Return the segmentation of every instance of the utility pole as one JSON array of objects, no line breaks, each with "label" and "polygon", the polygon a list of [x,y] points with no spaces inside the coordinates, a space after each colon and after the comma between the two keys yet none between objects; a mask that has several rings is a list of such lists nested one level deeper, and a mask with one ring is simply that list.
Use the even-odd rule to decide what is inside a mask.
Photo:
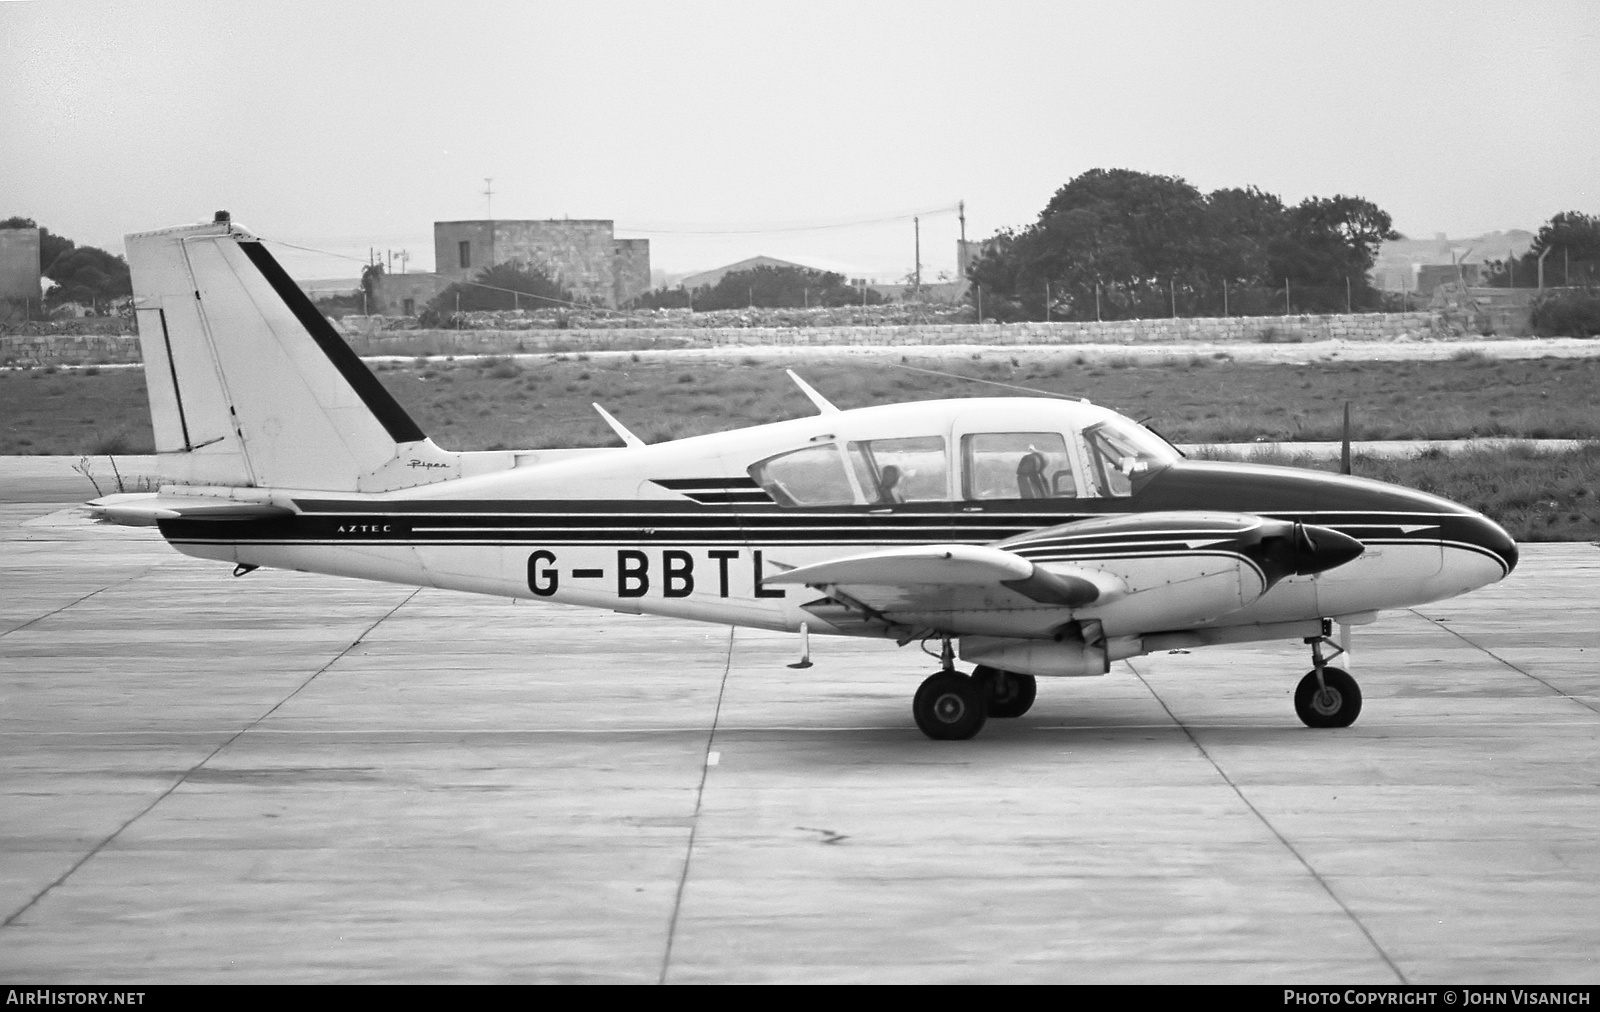
[{"label": "utility pole", "polygon": [[964,199],[958,202],[958,218],[960,225],[960,238],[958,248],[960,262],[957,267],[961,275],[961,280],[966,280],[967,260],[968,262],[966,239],[964,205]]},{"label": "utility pole", "polygon": [[1224,278],[1222,283],[1223,289],[1224,317],[1229,317],[1228,295],[1227,280]]},{"label": "utility pole", "polygon": [[1095,286],[1096,321],[1101,322],[1101,308],[1100,285],[1097,279]]},{"label": "utility pole", "polygon": [[1175,275],[1169,279],[1169,293],[1171,301],[1171,314],[1172,318],[1176,319],[1175,284]]},{"label": "utility pole", "polygon": [[1351,282],[1349,276],[1346,274],[1347,302],[1347,315],[1352,314],[1352,305]]},{"label": "utility pole", "polygon": [[1045,295],[1044,309],[1045,313],[1045,322],[1050,322],[1050,285],[1047,280],[1044,285]]},{"label": "utility pole", "polygon": [[492,208],[492,198],[493,194],[492,185],[492,177],[485,177],[486,189],[482,192],[486,198],[486,218],[493,221]]},{"label": "utility pole", "polygon": [[1286,277],[1285,296],[1285,316],[1290,315],[1291,304],[1290,299],[1290,279]]},{"label": "utility pole", "polygon": [[920,217],[914,217],[914,254],[915,258],[914,279],[914,290],[916,298],[920,302],[920,280],[921,276],[920,251]]},{"label": "utility pole", "polygon": [[1553,247],[1549,247],[1540,254],[1537,262],[1538,268],[1538,278],[1537,285],[1540,292],[1544,287],[1544,259],[1553,251]]}]

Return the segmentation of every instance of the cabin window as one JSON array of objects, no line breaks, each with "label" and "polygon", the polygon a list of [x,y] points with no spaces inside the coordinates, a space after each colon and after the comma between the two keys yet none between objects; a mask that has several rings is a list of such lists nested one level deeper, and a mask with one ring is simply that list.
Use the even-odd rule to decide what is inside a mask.
[{"label": "cabin window", "polygon": [[471,267],[471,246],[470,241],[460,241],[458,244],[459,266],[462,269],[467,269]]},{"label": "cabin window", "polygon": [[1077,487],[1063,435],[1052,432],[1013,432],[1009,433],[976,433],[963,436],[962,446],[965,469],[965,495],[968,500],[1065,498],[1077,497]]},{"label": "cabin window", "polygon": [[947,478],[949,470],[945,441],[941,436],[851,441],[848,450],[853,474],[868,502],[881,505],[891,505],[896,503],[946,500],[948,496]]},{"label": "cabin window", "polygon": [[1176,455],[1172,448],[1148,432],[1130,423],[1108,420],[1084,430],[1084,440],[1090,454],[1095,479],[1102,495],[1117,497],[1132,496],[1134,477],[1174,462]]},{"label": "cabin window", "polygon": [[848,473],[843,456],[837,445],[830,443],[799,449],[768,458],[750,467],[748,473],[779,505],[789,507],[843,505],[855,504],[861,501]]}]

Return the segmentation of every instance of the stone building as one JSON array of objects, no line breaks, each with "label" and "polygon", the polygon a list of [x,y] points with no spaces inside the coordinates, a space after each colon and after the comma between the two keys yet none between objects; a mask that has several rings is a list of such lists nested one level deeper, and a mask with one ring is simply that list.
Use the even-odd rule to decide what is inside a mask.
[{"label": "stone building", "polygon": [[372,315],[397,316],[416,316],[456,279],[435,273],[380,274],[375,280],[372,291],[377,303],[369,308]]},{"label": "stone building", "polygon": [[36,302],[41,298],[40,228],[0,228],[0,300],[25,300]]},{"label": "stone building", "polygon": [[484,268],[512,262],[543,270],[578,299],[614,308],[649,290],[650,279],[648,239],[615,239],[613,221],[598,219],[553,219],[549,220],[475,220],[434,222],[435,272],[448,283],[473,279]]}]

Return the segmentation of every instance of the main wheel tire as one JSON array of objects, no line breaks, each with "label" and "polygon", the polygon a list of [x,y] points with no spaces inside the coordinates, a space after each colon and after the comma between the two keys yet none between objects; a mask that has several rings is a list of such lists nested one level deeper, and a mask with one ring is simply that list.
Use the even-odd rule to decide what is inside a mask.
[{"label": "main wheel tire", "polygon": [[1298,717],[1308,726],[1318,728],[1347,727],[1356,720],[1362,709],[1362,695],[1356,680],[1346,672],[1338,668],[1326,667],[1323,671],[1324,690],[1319,684],[1316,671],[1309,672],[1300,682],[1295,693],[1295,706]]},{"label": "main wheel tire", "polygon": [[985,687],[986,708],[987,716],[993,718],[1017,718],[1028,712],[1036,699],[1037,683],[1034,676],[1010,672],[986,666],[978,666],[971,676]]},{"label": "main wheel tire", "polygon": [[987,716],[984,687],[979,681],[955,671],[941,671],[927,678],[916,692],[913,703],[914,718],[918,726],[928,737],[939,740],[962,740],[971,738],[983,727]]}]

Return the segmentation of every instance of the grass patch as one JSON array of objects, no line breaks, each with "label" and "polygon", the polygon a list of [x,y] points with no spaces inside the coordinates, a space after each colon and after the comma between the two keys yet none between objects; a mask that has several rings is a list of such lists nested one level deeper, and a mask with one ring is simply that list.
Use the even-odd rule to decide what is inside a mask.
[{"label": "grass patch", "polygon": [[[1212,357],[1204,367],[1189,358],[1144,363],[1124,354],[1104,368],[1084,368],[1069,357],[1023,375],[1010,374],[1009,362],[929,357],[908,358],[905,365],[956,374],[950,377],[903,369],[887,358],[817,357],[798,364],[798,371],[834,403],[846,408],[888,401],[1013,395],[1020,392],[970,380],[993,379],[1061,395],[1083,396],[1135,418],[1147,418],[1173,441],[1191,443],[1339,439],[1344,401],[1351,401],[1355,439],[1540,438],[1600,438],[1600,361],[1590,359],[1288,364],[1241,363]],[[470,421],[483,403],[523,420],[517,431],[567,445],[611,445],[612,437],[587,406],[597,399],[625,421],[671,419],[682,435],[722,430],[815,412],[783,373],[784,363],[715,362],[687,371],[682,362],[616,360],[619,369],[547,356],[519,361],[398,363],[378,376],[440,446],[478,450],[497,442],[520,446],[515,433],[501,433]],[[0,453],[78,453],[99,434],[126,431],[137,445],[152,444],[141,369],[76,373],[0,372]],[[549,403],[537,418],[527,410],[528,389]]]}]

